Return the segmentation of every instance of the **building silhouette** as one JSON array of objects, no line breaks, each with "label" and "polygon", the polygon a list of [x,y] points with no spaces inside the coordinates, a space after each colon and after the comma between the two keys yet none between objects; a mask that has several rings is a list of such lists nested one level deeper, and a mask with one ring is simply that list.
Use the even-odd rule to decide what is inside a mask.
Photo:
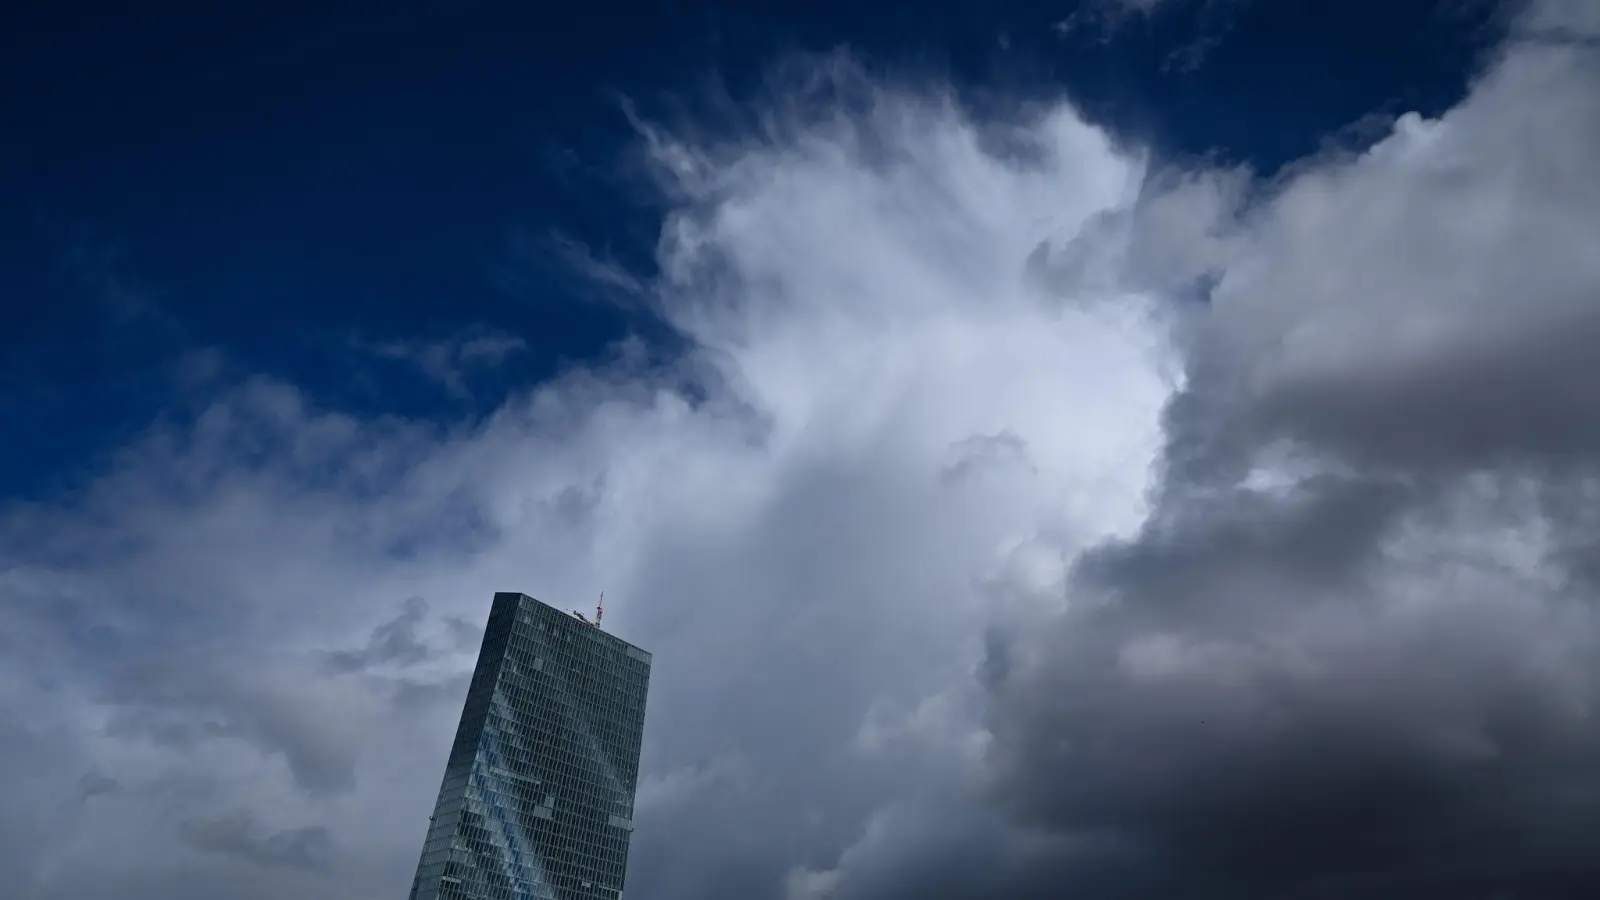
[{"label": "building silhouette", "polygon": [[485,634],[411,890],[410,900],[612,900],[622,897],[652,655],[604,631],[581,614],[563,612],[518,592],[495,593]]}]

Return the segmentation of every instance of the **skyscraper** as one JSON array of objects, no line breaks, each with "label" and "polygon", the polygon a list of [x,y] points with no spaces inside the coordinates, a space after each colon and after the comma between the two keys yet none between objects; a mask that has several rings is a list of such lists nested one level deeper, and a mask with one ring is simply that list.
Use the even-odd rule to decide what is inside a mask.
[{"label": "skyscraper", "polygon": [[577,614],[564,613],[518,592],[497,592],[412,887],[410,900],[617,900],[623,893],[651,656]]}]

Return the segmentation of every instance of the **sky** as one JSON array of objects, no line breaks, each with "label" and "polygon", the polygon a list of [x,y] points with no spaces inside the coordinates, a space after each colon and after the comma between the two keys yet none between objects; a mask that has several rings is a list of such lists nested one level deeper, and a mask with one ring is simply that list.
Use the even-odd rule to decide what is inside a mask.
[{"label": "sky", "polygon": [[1360,2],[1260,0],[1088,0],[1082,3],[632,3],[562,11],[502,2],[85,3],[10,4],[0,24],[0,573],[0,873],[24,900],[379,900],[408,890],[493,591],[514,590],[583,610],[604,590],[607,628],[655,654],[627,893],[648,900],[1571,898],[1600,896],[1600,555],[1600,254],[1600,6],[1575,0]]}]

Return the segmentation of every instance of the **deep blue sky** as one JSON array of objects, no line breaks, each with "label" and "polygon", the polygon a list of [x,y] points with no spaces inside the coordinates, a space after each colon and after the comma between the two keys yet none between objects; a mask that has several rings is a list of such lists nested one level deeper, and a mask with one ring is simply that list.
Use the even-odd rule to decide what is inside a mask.
[{"label": "deep blue sky", "polygon": [[[262,371],[289,378],[332,407],[446,418],[481,413],[517,385],[531,383],[650,323],[594,300],[553,261],[518,250],[521,236],[568,235],[638,265],[647,262],[658,216],[630,165],[631,133],[615,99],[627,95],[648,111],[717,77],[738,97],[788,52],[848,46],[877,67],[952,75],[962,85],[1070,91],[1094,116],[1173,154],[1218,154],[1268,171],[1316,150],[1329,134],[1371,112],[1436,111],[1456,100],[1492,36],[1489,5],[1411,0],[1172,0],[1173,10],[1103,42],[1088,33],[1064,37],[1051,27],[1072,12],[1073,2],[651,2],[548,5],[496,0],[332,0],[270,3],[82,2],[59,0],[0,12],[0,489],[0,497],[44,497],[91,473],[108,450],[161,415],[181,415],[175,361],[200,348],[220,349],[226,378]],[[466,401],[351,349],[351,342],[435,339],[478,325],[518,334],[531,348]],[[1196,68],[1173,65],[1187,46],[1214,39]]]}]

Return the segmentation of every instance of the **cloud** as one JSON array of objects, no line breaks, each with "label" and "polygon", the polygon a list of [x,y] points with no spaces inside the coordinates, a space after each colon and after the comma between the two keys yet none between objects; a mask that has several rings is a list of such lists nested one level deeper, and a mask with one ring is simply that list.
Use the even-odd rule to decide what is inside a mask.
[{"label": "cloud", "polygon": [[[826,74],[864,103],[861,117],[774,120],[774,130],[705,143],[658,131],[655,154],[676,209],[666,223],[653,305],[696,349],[659,367],[625,344],[609,362],[544,385],[478,423],[451,428],[323,410],[289,383],[264,377],[218,395],[193,428],[159,428],[121,455],[117,468],[67,507],[7,512],[6,623],[31,649],[5,665],[54,678],[73,753],[118,779],[162,792],[138,832],[150,844],[179,840],[184,822],[209,821],[224,798],[274,822],[314,816],[332,835],[339,861],[326,880],[295,887],[306,898],[404,892],[476,647],[442,637],[448,621],[481,622],[493,590],[515,588],[570,606],[607,591],[608,624],[657,653],[631,883],[664,897],[778,896],[795,865],[828,863],[872,814],[932,771],[970,767],[972,720],[928,718],[917,735],[966,732],[958,758],[945,762],[938,740],[917,739],[919,760],[861,754],[855,740],[872,710],[913,709],[943,682],[963,683],[976,662],[985,598],[977,584],[1039,530],[1086,540],[1137,527],[1171,367],[1156,298],[1142,294],[1081,304],[1029,277],[1026,261],[1038,245],[1067,240],[1089,215],[1136,199],[1142,168],[1064,106],[981,123],[941,95],[877,85],[846,65]],[[51,876],[48,889],[92,899],[142,871],[159,883],[182,857],[152,851],[140,862],[65,865]],[[1036,466],[998,466],[951,484],[942,475],[963,440],[1010,433],[1027,446]],[[8,714],[47,702],[31,693],[7,704]],[[424,599],[398,612],[395,597]]]},{"label": "cloud", "polygon": [[579,295],[630,309],[637,308],[652,290],[647,280],[604,253],[571,236],[560,233],[541,234],[518,231],[510,237],[506,263],[495,267],[495,281],[505,290],[515,295],[533,297],[548,296],[552,283],[562,283]]},{"label": "cloud", "polygon": [[88,772],[80,780],[80,802],[85,802],[96,796],[113,794],[123,789],[121,785],[117,780],[98,772]]},{"label": "cloud", "polygon": [[328,869],[333,852],[331,837],[325,828],[315,826],[265,833],[249,814],[236,813],[221,818],[184,823],[180,830],[183,839],[202,851],[233,856],[257,866],[286,868],[321,873]]},{"label": "cloud", "polygon": [[1072,14],[1056,27],[1063,32],[1074,30],[1081,27],[1097,26],[1110,27],[1123,23],[1130,17],[1150,17],[1158,8],[1174,6],[1174,0],[1086,0],[1079,4]]},{"label": "cloud", "polygon": [[647,813],[672,807],[689,801],[697,794],[710,790],[734,790],[742,783],[747,784],[752,775],[748,760],[736,753],[724,753],[702,764],[689,764],[664,772],[647,772],[639,783],[635,803],[637,809]]},{"label": "cloud", "polygon": [[[376,627],[362,648],[335,651],[329,655],[329,664],[335,672],[348,673],[385,665],[410,666],[426,661],[433,656],[433,651],[417,637],[416,629],[426,615],[428,607],[426,601],[419,597],[411,597],[405,601],[401,613],[391,620]],[[459,628],[466,624],[453,619],[451,625]]]},{"label": "cloud", "polygon": [[[1135,22],[1146,22],[1159,13],[1169,12],[1175,8],[1192,5],[1191,0],[1080,0],[1068,16],[1056,23],[1055,30],[1063,36],[1084,32],[1098,35],[1103,40],[1108,39],[1116,32]],[[1219,0],[1206,0],[1205,5],[1210,6]]]},{"label": "cloud", "polygon": [[1594,166],[1600,135],[1595,57],[1572,44],[1513,42],[1458,107],[1434,122],[1403,115],[1386,138],[1360,154],[1311,161],[1239,218],[1243,238],[1189,335],[1187,383],[1167,409],[1159,499],[1137,539],[1110,541],[1076,559],[1065,613],[1046,629],[1013,627],[1004,648],[1013,664],[992,694],[995,794],[1037,828],[1119,833],[1190,896],[1369,896],[1584,895],[1600,880],[1578,837],[1600,823],[1600,769],[1585,763],[1600,740],[1592,712],[1600,688],[1589,665],[1600,631],[1581,551],[1596,531],[1565,499],[1588,495],[1600,474],[1587,385],[1600,377],[1584,347],[1595,335],[1600,270],[1575,238],[1600,224]]},{"label": "cloud", "polygon": [[837,885],[840,874],[835,870],[815,871],[801,867],[791,871],[785,879],[785,897],[789,900],[823,900],[831,894]]},{"label": "cloud", "polygon": [[[343,696],[340,686],[319,685],[319,680],[299,667],[280,664],[253,674],[241,670],[238,659],[223,660],[188,657],[181,661],[151,662],[125,673],[99,697],[105,712],[104,733],[125,740],[140,740],[180,752],[208,744],[241,742],[270,758],[282,760],[298,788],[317,793],[346,791],[354,786],[358,722],[348,717],[346,704],[360,699]],[[303,698],[312,692],[324,695],[319,702],[306,702]]]},{"label": "cloud", "polygon": [[445,389],[453,398],[466,399],[472,397],[468,380],[474,373],[498,367],[515,355],[526,351],[528,345],[522,338],[496,330],[482,327],[468,330],[444,339],[428,340],[395,340],[376,342],[357,340],[353,342],[355,348],[381,358],[410,365]]},{"label": "cloud", "polygon": [[956,442],[949,447],[951,460],[942,471],[942,477],[951,482],[958,481],[986,468],[999,466],[1018,465],[1033,469],[1028,457],[1026,442],[1010,430],[1003,430],[992,435],[974,435]]},{"label": "cloud", "polygon": [[[690,349],[665,363],[624,344],[608,359],[513,397],[489,418],[455,425],[343,414],[268,375],[219,391],[194,424],[154,427],[76,498],[0,512],[0,765],[25,774],[0,812],[0,864],[39,898],[270,896],[397,897],[409,883],[492,591],[516,588],[568,607],[607,591],[607,625],[656,653],[629,890],[665,899],[972,897],[1588,896],[1600,880],[1586,850],[1600,814],[1595,722],[1595,453],[1586,346],[1600,274],[1582,237],[1600,226],[1597,63],[1579,41],[1511,41],[1461,105],[1435,121],[1404,117],[1372,148],[1310,160],[1269,185],[1236,171],[1178,170],[1120,145],[1062,103],[973,113],[943,87],[878,81],[837,57],[757,111],[758,128],[692,132],[647,125],[644,140],[669,205],[648,303]],[[124,789],[81,805],[83,772],[98,772]]]},{"label": "cloud", "polygon": [[1168,72],[1187,73],[1197,69],[1231,31],[1238,11],[1249,0],[1080,0],[1071,13],[1055,24],[1054,29],[1062,38],[1085,37],[1107,44],[1131,27],[1167,19],[1175,12],[1190,14],[1187,26],[1191,32],[1182,44],[1168,54],[1162,69]]}]

